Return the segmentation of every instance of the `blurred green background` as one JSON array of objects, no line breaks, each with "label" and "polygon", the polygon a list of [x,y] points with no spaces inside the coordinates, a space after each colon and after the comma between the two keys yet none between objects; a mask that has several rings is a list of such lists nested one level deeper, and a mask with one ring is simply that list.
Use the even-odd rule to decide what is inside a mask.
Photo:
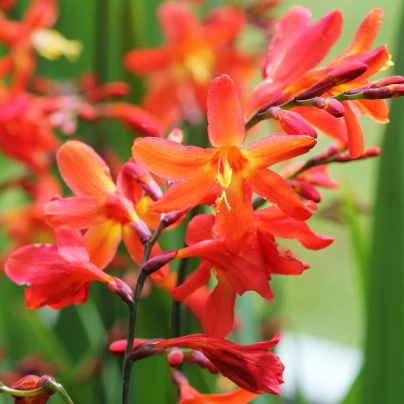
[{"label": "blurred green background", "polygon": [[[404,403],[404,308],[403,245],[404,171],[402,166],[404,117],[402,100],[393,100],[392,124],[382,126],[366,118],[361,120],[367,146],[383,144],[384,152],[380,158],[346,165],[332,166],[331,172],[341,185],[340,191],[325,191],[319,213],[310,223],[317,232],[335,237],[335,243],[325,251],[311,252],[292,245],[311,267],[303,276],[275,280],[276,305],[265,303],[248,294],[237,303],[246,328],[236,337],[240,342],[251,343],[259,337],[257,329],[262,319],[280,318],[287,331],[296,336],[303,334],[318,337],[362,350],[365,354],[364,369],[345,403]],[[29,354],[41,353],[49,360],[57,359],[66,363],[58,379],[62,382],[76,403],[117,403],[120,390],[121,361],[109,356],[107,350],[107,333],[117,318],[126,316],[125,309],[116,298],[105,302],[106,289],[94,284],[90,303],[79,307],[69,307],[57,315],[49,310],[29,311],[23,308],[23,291],[5,278],[0,278],[0,345],[6,348],[7,356],[0,364],[2,371]],[[50,77],[61,78],[75,77],[86,71],[95,70],[103,81],[127,79],[132,86],[132,101],[140,101],[144,90],[143,82],[124,71],[121,62],[123,54],[129,49],[159,45],[162,41],[156,18],[157,0],[60,0],[60,19],[55,28],[68,38],[83,41],[84,51],[78,63],[39,61],[39,73]],[[404,73],[404,62],[400,53],[403,16],[400,1],[393,0],[356,2],[349,0],[331,1],[303,0],[297,4],[310,8],[315,21],[336,6],[342,10],[345,22],[343,34],[331,53],[330,58],[345,48],[364,16],[373,7],[382,7],[385,11],[385,18],[375,45],[387,43],[396,65],[387,72],[390,76],[397,67],[397,74]],[[133,403],[173,403],[176,397],[163,358],[153,358],[135,365]],[[167,337],[171,303],[167,296],[155,291],[141,305],[138,333],[140,337]],[[117,125],[103,127],[104,140],[119,151],[123,159],[129,157],[133,137]],[[192,383],[203,392],[215,387],[212,378],[189,368],[187,373]],[[1,180],[14,175],[18,167],[2,158]],[[1,209],[15,205],[20,195],[7,193],[0,196]],[[291,402],[313,403],[301,385]],[[279,16],[297,2],[285,1],[275,12]],[[13,17],[17,18],[25,8],[27,1],[19,1]],[[257,399],[256,403],[285,402],[268,396]],[[205,11],[224,2],[210,0],[201,7]],[[182,244],[181,238],[165,237],[166,242],[178,246]],[[82,131],[92,132],[93,139],[100,135],[89,127],[82,127]],[[299,386],[305,375],[298,373],[295,377]],[[0,404],[12,402],[10,398],[0,396]],[[316,151],[326,146],[328,141],[322,140]],[[86,379],[93,371],[97,374],[94,380]],[[261,129],[263,135],[269,132],[265,123]],[[304,372],[305,364],[297,364],[296,368]],[[189,329],[197,327],[190,320]],[[315,384],[316,373],[310,375]],[[50,402],[59,402],[55,396]],[[294,360],[298,362],[299,351]],[[102,361],[100,373],[97,368]]]}]

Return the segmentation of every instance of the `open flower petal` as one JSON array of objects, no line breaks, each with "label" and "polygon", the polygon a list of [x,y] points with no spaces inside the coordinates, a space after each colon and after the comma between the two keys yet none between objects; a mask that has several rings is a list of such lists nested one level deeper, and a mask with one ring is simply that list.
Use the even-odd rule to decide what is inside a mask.
[{"label": "open flower petal", "polygon": [[226,147],[239,146],[244,143],[246,135],[244,123],[243,113],[240,102],[238,98],[235,86],[230,77],[226,75],[222,75],[211,82],[209,89],[207,107],[208,105],[208,133],[211,144],[216,147]]},{"label": "open flower petal", "polygon": [[299,198],[291,186],[281,176],[270,170],[265,169],[261,170],[253,170],[249,171],[246,180],[255,192],[269,201],[276,204],[284,213],[297,220],[306,220],[311,217],[313,213],[311,209],[304,204]]},{"label": "open flower petal", "polygon": [[134,73],[139,74],[144,74],[153,71],[166,69],[169,65],[172,55],[170,48],[164,47],[159,48],[149,49],[139,49],[133,50],[129,52],[125,55],[124,62],[125,67]]},{"label": "open flower petal", "polygon": [[105,162],[90,146],[78,141],[68,141],[61,146],[57,153],[57,162],[62,178],[72,191],[78,196],[103,196],[111,194],[116,191],[116,187],[112,180],[109,169]]},{"label": "open flower petal", "polygon": [[140,138],[136,140],[132,149],[133,156],[138,163],[160,177],[169,180],[176,180],[189,178],[195,174],[195,172],[205,166],[209,162],[214,151],[193,146],[185,146],[177,142],[165,139],[153,138]]},{"label": "open flower petal", "polygon": [[243,154],[253,166],[260,169],[268,167],[279,162],[293,158],[308,152],[316,144],[316,140],[309,136],[295,136],[278,133],[253,142],[247,146]]},{"label": "open flower petal", "polygon": [[99,268],[103,269],[111,262],[115,255],[119,244],[121,240],[121,224],[113,220],[109,220],[100,225],[92,227],[85,233],[84,237],[85,245],[90,256],[90,261]]},{"label": "open flower petal", "polygon": [[106,198],[102,197],[95,197],[91,196],[87,197],[83,196],[84,197],[74,197],[58,200],[51,201],[44,206],[45,216],[45,220],[50,226],[63,229],[86,229],[93,226],[101,224],[107,220],[106,211]]}]

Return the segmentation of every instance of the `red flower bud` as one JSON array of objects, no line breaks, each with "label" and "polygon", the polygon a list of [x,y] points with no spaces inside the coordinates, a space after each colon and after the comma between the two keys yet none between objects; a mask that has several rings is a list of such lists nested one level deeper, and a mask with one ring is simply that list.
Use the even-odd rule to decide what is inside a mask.
[{"label": "red flower bud", "polygon": [[374,146],[373,146],[365,149],[362,155],[363,158],[369,158],[377,156],[382,152],[381,148]]},{"label": "red flower bud", "polygon": [[317,108],[325,110],[327,112],[333,116],[338,118],[343,116],[345,111],[344,106],[338,101],[332,98],[325,98],[317,97],[313,99],[313,105]]},{"label": "red flower bud", "polygon": [[315,97],[320,96],[330,89],[334,87],[348,82],[353,80],[361,75],[366,71],[368,67],[366,64],[358,62],[353,62],[338,68],[330,72],[327,77],[323,80],[313,85],[308,89],[303,92],[296,97],[297,101],[298,100],[310,99]]},{"label": "red flower bud", "polygon": [[316,203],[321,201],[321,195],[317,189],[312,185],[307,182],[297,181],[299,180],[292,180],[291,184],[294,190],[305,199],[311,200]]},{"label": "red flower bud", "polygon": [[133,292],[129,286],[124,282],[118,278],[114,277],[112,277],[114,282],[108,282],[108,286],[110,290],[121,298],[124,302],[128,303],[132,301],[133,297]]},{"label": "red flower bud", "polygon": [[175,258],[177,254],[177,250],[170,250],[160,254],[155,256],[156,257],[151,258],[144,264],[143,269],[149,275],[155,272],[163,266]]},{"label": "red flower bud", "polygon": [[184,208],[184,209],[176,211],[170,212],[164,215],[163,219],[162,219],[166,226],[167,227],[175,223],[176,222],[184,215],[189,211],[189,208]]},{"label": "red flower bud", "polygon": [[[49,376],[44,376],[40,377],[35,375],[28,375],[19,380],[10,387],[15,390],[26,391],[30,391],[38,389],[43,386],[46,380],[50,379],[53,381],[55,380]],[[54,392],[50,390],[39,393],[36,396],[24,397],[13,396],[15,404],[42,404],[46,403]]]},{"label": "red flower bud", "polygon": [[171,348],[168,353],[167,355],[167,359],[170,366],[176,368],[178,368],[180,366],[184,359],[184,354],[182,349],[176,348]]},{"label": "red flower bud", "polygon": [[313,127],[302,117],[298,114],[291,111],[278,109],[277,114],[277,118],[283,128],[287,134],[294,135],[306,135],[317,139],[317,133]]},{"label": "red flower bud", "polygon": [[142,243],[142,244],[146,244],[152,237],[152,235],[149,229],[143,220],[139,219],[135,222],[130,222],[130,225],[137,235]]}]

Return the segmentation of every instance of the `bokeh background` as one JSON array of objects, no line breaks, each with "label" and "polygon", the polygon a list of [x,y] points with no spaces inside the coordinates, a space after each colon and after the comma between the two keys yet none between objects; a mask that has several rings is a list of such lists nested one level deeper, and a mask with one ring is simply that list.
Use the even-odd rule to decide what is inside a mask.
[{"label": "bokeh background", "polygon": [[[256,299],[248,293],[237,304],[243,328],[233,337],[242,343],[251,343],[262,337],[261,327],[264,322],[271,330],[280,328],[286,337],[278,352],[287,365],[286,382],[282,398],[266,396],[256,399],[254,403],[295,403],[392,404],[404,402],[404,142],[404,102],[399,99],[392,102],[391,124],[379,126],[366,117],[361,120],[367,145],[382,145],[383,153],[379,158],[346,165],[332,166],[331,172],[341,185],[340,191],[323,192],[324,201],[311,224],[316,231],[335,237],[335,243],[324,251],[310,252],[291,245],[311,267],[303,276],[275,281],[276,305]],[[90,302],[79,307],[70,307],[58,313],[45,309],[34,312],[23,307],[23,291],[6,278],[0,277],[0,344],[8,353],[0,363],[0,369],[4,370],[28,355],[39,353],[49,360],[60,362],[62,370],[57,376],[76,403],[117,403],[120,389],[121,361],[108,355],[108,334],[119,318],[125,319],[125,309],[117,299],[105,300],[105,288],[93,284]],[[80,40],[85,48],[77,63],[72,64],[64,60],[53,62],[39,59],[39,74],[59,79],[76,77],[87,71],[96,71],[102,81],[125,80],[132,85],[132,101],[140,101],[144,92],[143,80],[128,73],[122,68],[122,57],[128,49],[160,45],[162,40],[156,19],[157,0],[59,0],[61,14],[55,28],[68,38]],[[385,11],[385,18],[375,45],[388,44],[395,65],[387,74],[404,74],[404,58],[402,54],[403,14],[401,1],[303,0],[298,3],[291,0],[285,0],[273,13],[280,16],[292,5],[298,4],[310,8],[315,21],[336,6],[342,10],[345,22],[343,34],[329,57],[336,55],[348,44],[361,20],[371,8],[382,7]],[[152,358],[135,365],[133,403],[175,403],[176,393],[162,358]],[[168,325],[171,307],[170,298],[154,290],[140,305],[139,336],[148,338],[169,336]],[[97,128],[83,125],[79,130],[92,145],[111,145],[124,160],[129,157],[133,136],[117,124],[107,124]],[[190,367],[186,372],[192,384],[201,391],[215,391],[219,388],[214,379]],[[24,196],[15,191],[0,192],[0,207],[3,211],[24,201]],[[0,183],[19,173],[20,167],[0,155]],[[164,238],[166,247],[177,247],[182,244],[180,231]],[[226,2],[217,0],[206,0],[201,8],[203,13]],[[11,18],[18,18],[26,7],[27,1],[19,0]],[[270,133],[269,125],[263,124],[260,129],[262,135]],[[188,330],[198,330],[190,318],[187,324]],[[11,403],[11,398],[0,396],[0,404]],[[5,248],[8,240],[2,235],[1,246]],[[59,402],[55,396],[50,402]]]}]

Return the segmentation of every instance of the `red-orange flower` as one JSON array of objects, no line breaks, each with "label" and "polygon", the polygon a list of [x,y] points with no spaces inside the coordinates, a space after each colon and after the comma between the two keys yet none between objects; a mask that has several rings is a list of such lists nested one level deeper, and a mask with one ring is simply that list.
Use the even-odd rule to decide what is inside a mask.
[{"label": "red-orange flower", "polygon": [[245,92],[246,84],[252,76],[254,62],[235,48],[234,41],[244,26],[245,22],[245,15],[240,11],[234,8],[215,9],[215,13],[209,16],[206,23],[201,24],[189,9],[184,5],[172,2],[166,2],[159,7],[158,12],[159,21],[167,42],[164,46],[151,49],[137,49],[129,52],[125,58],[125,66],[135,74],[145,74],[149,76],[150,89],[144,101],[144,107],[158,117],[165,131],[169,130],[185,118],[191,121],[201,120],[206,111],[206,99],[210,80],[215,76],[226,72],[233,77],[241,94]]},{"label": "red-orange flower", "polygon": [[250,392],[258,394],[265,393],[280,394],[280,389],[279,385],[283,383],[282,377],[284,366],[277,356],[268,350],[275,347],[281,338],[281,335],[277,334],[272,340],[264,342],[259,342],[251,345],[241,346],[227,340],[202,334],[195,334],[167,340],[162,340],[152,344],[150,348],[161,349],[166,349],[172,347],[183,347],[201,351],[213,364],[221,373],[240,387]]},{"label": "red-orange flower", "polygon": [[266,167],[281,161],[303,154],[313,147],[316,142],[311,136],[292,136],[278,134],[253,142],[244,149],[240,148],[246,137],[242,111],[233,82],[228,76],[223,75],[212,81],[209,91],[208,102],[208,137],[215,149],[204,149],[192,146],[184,146],[176,142],[164,139],[137,139],[133,147],[133,153],[135,160],[158,176],[175,182],[153,206],[156,211],[167,212],[192,206],[209,193],[213,186],[218,184],[218,197],[216,203],[218,232],[225,235],[225,243],[232,250],[246,249],[252,241],[254,232],[251,199],[253,191],[279,206],[282,211],[298,220],[307,220],[313,212],[302,203],[289,184],[278,175]]},{"label": "red-orange flower", "polygon": [[81,44],[75,41],[68,41],[62,35],[55,31],[49,29],[56,21],[58,12],[56,0],[33,0],[24,15],[22,21],[14,21],[8,20],[2,12],[0,15],[0,42],[5,43],[9,49],[9,53],[5,57],[0,60],[0,75],[3,76],[12,73],[11,90],[12,94],[16,94],[26,89],[29,82],[36,68],[35,49],[42,55],[50,59],[55,59],[62,55],[72,58],[77,57],[81,50]]},{"label": "red-orange flower", "polygon": [[258,395],[256,394],[240,388],[231,392],[218,394],[203,394],[199,392],[191,386],[183,375],[177,371],[173,373],[173,378],[180,390],[180,399],[179,404],[219,404],[223,403],[230,404],[248,404]]},{"label": "red-orange flower", "polygon": [[[108,167],[102,158],[90,146],[78,141],[69,141],[59,148],[57,155],[58,166],[62,177],[71,190],[75,193],[76,197],[54,200],[45,206],[46,221],[53,227],[64,229],[89,229],[84,236],[85,244],[93,263],[104,268],[115,256],[119,244],[122,238],[130,255],[138,264],[142,262],[144,247],[132,225],[140,221],[139,214],[149,226],[155,225],[158,215],[150,210],[149,206],[151,199],[145,195],[140,185],[132,184],[133,188],[129,187],[127,183],[128,178],[123,170],[115,186]],[[169,267],[165,266],[163,270],[158,271],[154,276],[164,276]],[[152,257],[161,251],[157,244],[153,248]]]},{"label": "red-orange flower", "polygon": [[81,233],[77,231],[58,230],[54,232],[57,240],[57,246],[39,244],[22,247],[10,255],[5,264],[5,272],[9,278],[19,285],[27,284],[29,287],[25,289],[25,303],[27,307],[36,309],[44,306],[48,306],[54,309],[59,309],[72,304],[81,304],[87,301],[90,287],[92,281],[99,281],[107,284],[110,289],[126,301],[131,299],[131,291],[122,281],[107,274],[91,262],[89,254],[85,247]]},{"label": "red-orange flower", "polygon": [[[246,106],[246,119],[250,120],[258,111],[284,103],[317,84],[327,80],[332,84],[334,79],[329,76],[338,71],[342,72],[344,67],[358,68],[358,63],[364,65],[365,69],[352,77],[340,81],[336,80],[334,85],[317,94],[326,97],[342,93],[350,89],[360,87],[368,83],[367,79],[388,65],[388,54],[385,46],[370,50],[381,23],[383,13],[382,9],[374,9],[366,17],[358,29],[354,38],[345,51],[321,68],[314,68],[324,58],[340,34],[342,26],[342,15],[337,9],[328,14],[313,25],[308,24],[311,16],[309,10],[296,5],[277,23],[277,32],[263,67],[264,80],[254,91]],[[366,113],[379,122],[387,122],[388,106],[384,100],[354,100],[342,102],[345,110],[343,118],[338,118],[320,109],[297,107],[293,110],[314,126],[331,137],[348,146],[350,155],[356,158],[362,154],[364,147],[362,132],[356,117]]]}]

